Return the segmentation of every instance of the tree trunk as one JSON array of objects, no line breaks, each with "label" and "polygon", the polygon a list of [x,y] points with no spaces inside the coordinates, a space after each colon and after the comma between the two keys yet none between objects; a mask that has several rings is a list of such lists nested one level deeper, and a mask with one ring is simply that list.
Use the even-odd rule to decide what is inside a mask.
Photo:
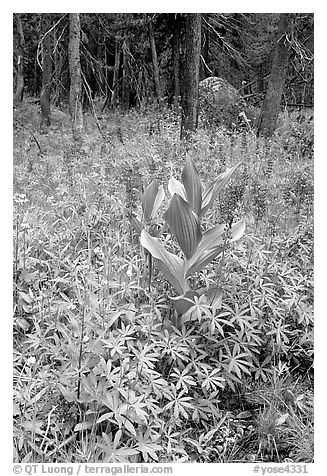
[{"label": "tree trunk", "polygon": [[173,57],[173,76],[174,86],[173,101],[176,106],[179,103],[180,97],[180,58],[181,36],[181,27],[180,14],[174,14],[173,33],[172,47]]},{"label": "tree trunk", "polygon": [[[54,104],[58,105],[59,104],[60,94],[60,62],[59,58],[58,47],[55,47],[53,53],[53,58],[54,80],[54,89],[53,98]],[[54,43],[56,46],[58,40],[56,31],[54,29]]]},{"label": "tree trunk", "polygon": [[123,68],[122,91],[122,107],[126,112],[129,108],[130,100],[130,78],[129,55],[129,42],[128,35],[129,34],[125,33],[124,38],[122,50],[123,50]]},{"label": "tree trunk", "polygon": [[14,103],[18,103],[22,102],[23,98],[24,90],[24,66],[23,64],[24,58],[25,40],[24,35],[21,18],[21,14],[17,13],[15,16],[18,35],[17,56],[17,69],[16,84],[16,88],[14,96]]},{"label": "tree trunk", "polygon": [[114,110],[117,101],[118,93],[117,95],[118,89],[119,69],[120,65],[121,47],[120,41],[117,37],[115,45],[115,62],[113,76],[112,92],[110,104],[111,105],[111,109]]},{"label": "tree trunk", "polygon": [[70,13],[69,16],[69,61],[70,83],[70,95],[69,99],[70,111],[72,122],[72,129],[74,140],[81,140],[83,129],[83,122],[81,98],[81,75],[80,52],[80,19],[78,13]]},{"label": "tree trunk", "polygon": [[42,66],[43,70],[42,81],[42,88],[40,97],[41,113],[41,128],[46,128],[50,126],[50,99],[51,87],[52,65],[52,48],[51,33],[48,32],[50,25],[50,16],[45,14],[44,13],[45,20],[45,24],[47,32],[43,38],[42,43]]},{"label": "tree trunk", "polygon": [[199,67],[201,48],[201,14],[186,14],[183,18],[183,33],[182,50],[181,73],[181,106],[182,110],[181,125],[181,139],[187,139],[192,132],[196,130],[198,118],[198,98],[199,76]]},{"label": "tree trunk", "polygon": [[290,55],[291,45],[288,35],[292,33],[294,20],[294,14],[285,13],[287,14],[280,14],[279,23],[278,21],[277,41],[273,53],[273,57],[270,75],[269,76],[267,89],[261,111],[258,123],[257,135],[268,138],[273,134],[276,128],[278,116],[285,85],[287,63]]},{"label": "tree trunk", "polygon": [[202,29],[202,36],[201,55],[202,57],[200,63],[200,68],[199,79],[200,81],[206,78],[208,74],[209,73],[207,65],[208,65],[209,57],[210,32],[208,26],[204,26],[206,27]]},{"label": "tree trunk", "polygon": [[160,82],[159,66],[154,36],[151,19],[149,21],[148,26],[150,43],[152,55],[153,72],[154,76],[155,91],[157,99],[159,103],[162,101],[162,96]]}]

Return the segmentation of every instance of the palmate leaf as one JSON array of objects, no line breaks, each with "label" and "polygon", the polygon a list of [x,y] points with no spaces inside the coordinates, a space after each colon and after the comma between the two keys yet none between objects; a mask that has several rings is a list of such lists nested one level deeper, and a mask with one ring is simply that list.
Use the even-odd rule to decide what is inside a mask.
[{"label": "palmate leaf", "polygon": [[220,287],[214,286],[210,286],[208,289],[204,288],[198,291],[200,295],[205,294],[205,295],[209,302],[212,309],[216,309],[220,307],[222,301],[223,295],[223,289]]},{"label": "palmate leaf", "polygon": [[201,184],[199,176],[195,166],[191,158],[187,157],[186,160],[186,164],[184,167],[182,174],[182,180],[186,193],[186,197],[188,202],[191,206],[196,215],[199,215],[200,213],[202,201],[202,195]]},{"label": "palmate leaf", "polygon": [[184,277],[184,263],[182,259],[166,250],[158,238],[155,238],[151,236],[143,229],[140,240],[141,245],[150,252],[155,262],[166,278],[179,295],[189,290],[188,284]]},{"label": "palmate leaf", "polygon": [[140,431],[137,435],[136,440],[136,444],[135,448],[140,452],[141,452],[145,462],[147,462],[149,458],[147,457],[149,456],[156,461],[158,461],[158,456],[155,451],[160,451],[164,448],[156,442],[159,440],[160,436],[159,434],[152,434],[151,428],[148,428],[143,435]]},{"label": "palmate leaf", "polygon": [[194,212],[190,204],[182,198],[179,194],[175,193],[171,201],[168,209],[163,216],[164,219],[168,224],[172,232],[175,236],[183,252],[187,259],[191,258],[196,250],[202,237],[199,218]]},{"label": "palmate leaf", "polygon": [[212,183],[212,184],[207,187],[203,194],[202,201],[202,207],[200,212],[200,216],[203,216],[206,212],[212,205],[214,201],[226,183],[240,165],[243,162],[240,162],[235,165],[231,167],[217,177]]}]

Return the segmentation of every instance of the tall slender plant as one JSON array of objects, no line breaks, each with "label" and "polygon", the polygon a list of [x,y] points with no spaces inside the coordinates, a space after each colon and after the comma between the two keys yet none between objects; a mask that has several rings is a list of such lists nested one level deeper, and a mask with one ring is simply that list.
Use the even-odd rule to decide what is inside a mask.
[{"label": "tall slender plant", "polygon": [[[245,230],[245,222],[241,220],[230,227],[225,224],[220,224],[203,233],[201,225],[201,219],[212,206],[219,193],[239,166],[241,162],[229,168],[206,187],[202,186],[198,172],[191,158],[187,156],[186,163],[182,172],[182,183],[171,176],[168,185],[168,190],[170,197],[169,207],[163,215],[164,225],[152,237],[139,219],[132,218],[133,227],[140,233],[140,244],[147,250],[157,266],[174,289],[178,296],[170,299],[179,316],[184,315],[194,303],[194,299],[204,295],[209,301],[211,305],[215,305],[222,296],[222,290],[214,286],[203,289],[191,289],[189,280],[193,274],[199,272],[208,264],[222,254],[226,246],[242,237]],[[144,222],[155,217],[165,196],[163,186],[158,187],[157,181],[153,180],[146,189],[142,198],[142,203]],[[168,226],[175,237],[185,258],[168,251],[160,240],[160,235]]]}]

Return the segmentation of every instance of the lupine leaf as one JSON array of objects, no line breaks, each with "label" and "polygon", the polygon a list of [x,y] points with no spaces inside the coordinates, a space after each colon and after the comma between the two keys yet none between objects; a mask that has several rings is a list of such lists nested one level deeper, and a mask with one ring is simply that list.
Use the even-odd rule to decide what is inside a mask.
[{"label": "lupine leaf", "polygon": [[141,245],[149,251],[154,259],[155,262],[166,278],[174,288],[178,294],[182,294],[188,290],[188,286],[187,282],[184,278],[184,263],[182,259],[167,251],[159,240],[159,239],[151,236],[143,229],[140,240]]},{"label": "lupine leaf", "polygon": [[212,286],[207,289],[206,288],[199,290],[199,295],[205,294],[211,307],[215,308],[219,307],[222,301],[223,295],[223,289],[220,287]]},{"label": "lupine leaf", "polygon": [[201,209],[202,199],[202,195],[201,184],[199,176],[195,166],[191,158],[187,157],[186,160],[186,164],[184,167],[182,174],[182,180],[186,193],[187,200],[190,204],[194,212],[199,215]]},{"label": "lupine leaf", "polygon": [[199,219],[192,209],[191,205],[182,198],[179,194],[175,193],[171,201],[168,209],[163,216],[164,219],[168,224],[171,230],[175,236],[183,252],[187,259],[191,258],[196,250],[202,236]]}]

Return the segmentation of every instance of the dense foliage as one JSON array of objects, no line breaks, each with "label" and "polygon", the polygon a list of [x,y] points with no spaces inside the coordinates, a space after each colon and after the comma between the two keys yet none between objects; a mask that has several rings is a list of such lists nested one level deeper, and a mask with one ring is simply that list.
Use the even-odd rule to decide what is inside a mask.
[{"label": "dense foliage", "polygon": [[[96,103],[102,133],[91,114],[84,115],[86,130],[82,146],[72,142],[68,115],[53,107],[51,126],[47,134],[39,134],[40,113],[35,102],[26,100],[20,108],[14,131],[14,438],[15,460],[22,462],[167,462],[176,461],[218,462],[275,461],[311,462],[313,458],[312,366],[313,362],[313,187],[311,114],[282,113],[275,138],[269,142],[257,138],[250,132],[234,132],[219,128],[198,129],[187,146],[179,140],[179,124],[174,111],[152,107],[140,111],[101,113]],[[169,205],[167,185],[172,175],[180,181],[187,153],[195,165],[203,183],[208,184],[231,167],[241,162],[202,221],[202,231],[225,222],[229,227],[243,219],[246,224],[245,235],[236,242],[225,245],[222,254],[191,276],[191,289],[216,287],[222,290],[212,307],[207,297],[192,295],[188,318],[175,327],[172,288],[157,266],[153,267],[129,219],[142,215],[142,195],[154,178],[167,192],[157,216],[146,224],[148,232],[154,236]],[[164,229],[159,240],[173,253],[182,257],[180,248],[169,228]]]},{"label": "dense foliage", "polygon": [[[173,74],[173,53],[174,29],[176,14],[107,14],[90,13],[80,14],[81,28],[81,59],[83,75],[84,104],[90,107],[90,98],[100,94],[106,100],[106,107],[110,106],[112,91],[116,92],[114,104],[119,103],[124,107],[125,84],[124,69],[129,70],[126,79],[129,92],[127,106],[141,106],[152,101],[156,96],[151,48],[148,26],[151,21],[158,62],[162,95],[169,103],[173,100],[174,93]],[[217,76],[226,79],[246,97],[253,105],[260,105],[266,89],[267,79],[271,65],[271,51],[274,44],[278,18],[278,14],[229,13],[225,14],[202,14],[202,40],[200,74],[200,80],[210,76]],[[39,96],[42,86],[42,60],[44,53],[43,39],[46,34],[51,36],[53,70],[52,81],[52,98],[54,103],[59,104],[68,99],[69,91],[68,47],[69,25],[68,14],[49,14],[49,18],[45,19],[43,14],[21,14],[21,20],[25,38],[24,56],[25,90],[28,95]],[[290,61],[288,62],[286,88],[283,100],[284,105],[313,107],[313,13],[297,13]],[[19,38],[16,21],[14,21],[14,65],[17,65],[17,46]],[[118,55],[119,69],[115,78],[115,64]],[[13,73],[15,81],[17,71]]]}]

